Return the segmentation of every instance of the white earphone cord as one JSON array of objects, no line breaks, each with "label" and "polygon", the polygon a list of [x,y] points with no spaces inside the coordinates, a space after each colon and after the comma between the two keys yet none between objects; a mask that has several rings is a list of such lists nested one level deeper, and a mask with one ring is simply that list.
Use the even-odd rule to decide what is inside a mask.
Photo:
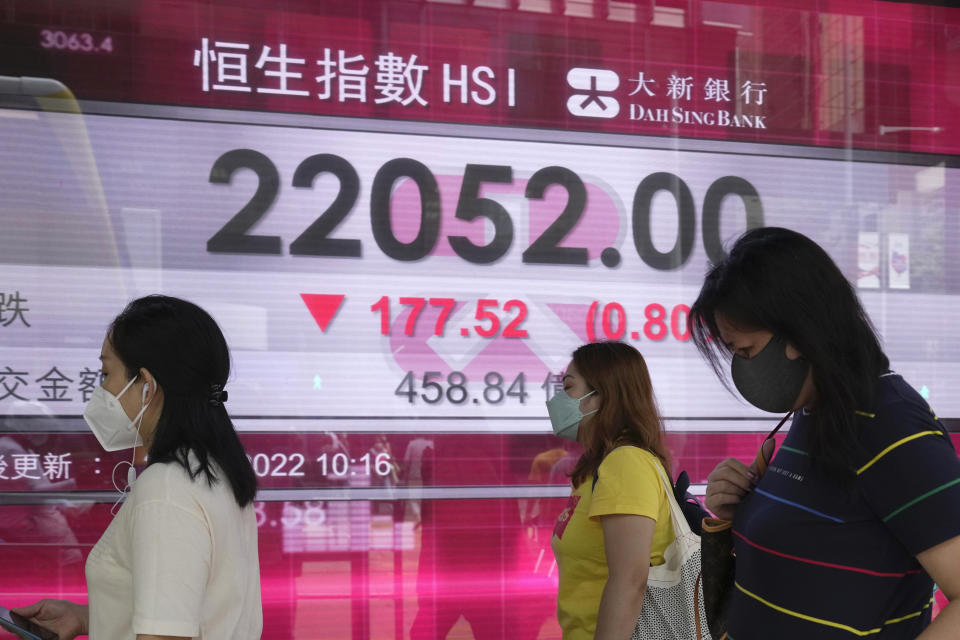
[{"label": "white earphone cord", "polygon": [[[135,459],[136,461],[136,447],[133,447],[130,461],[120,461],[114,467],[111,474],[111,478],[114,488],[119,492],[119,497],[111,509],[111,515],[115,515],[131,490],[136,478]],[[146,408],[146,395],[149,388],[149,384],[145,384],[142,394],[142,407],[140,412],[135,421],[134,425],[138,433],[138,439],[143,440],[140,436],[140,425],[142,421],[143,414]],[[122,488],[117,484],[116,477],[116,469],[124,464],[128,465],[126,486]]]}]

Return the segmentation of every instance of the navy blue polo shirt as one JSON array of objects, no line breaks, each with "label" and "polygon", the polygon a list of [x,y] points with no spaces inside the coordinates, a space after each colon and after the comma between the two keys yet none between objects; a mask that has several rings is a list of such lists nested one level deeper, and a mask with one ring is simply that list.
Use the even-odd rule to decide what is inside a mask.
[{"label": "navy blue polo shirt", "polygon": [[761,481],[739,506],[733,528],[736,557],[736,583],[730,600],[728,640],[807,639],[830,640],[914,638],[930,623],[934,584],[914,556],[960,534],[960,461],[945,429],[919,394],[898,375],[889,372],[880,378],[874,406],[857,412],[862,455],[851,462],[857,473],[855,486],[843,490],[810,465],[807,442],[813,425],[811,415],[799,412]]}]

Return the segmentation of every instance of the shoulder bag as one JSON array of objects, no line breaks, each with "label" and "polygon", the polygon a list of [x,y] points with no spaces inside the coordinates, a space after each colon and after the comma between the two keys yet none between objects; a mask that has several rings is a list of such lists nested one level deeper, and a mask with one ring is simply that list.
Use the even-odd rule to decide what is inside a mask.
[{"label": "shoulder bag", "polygon": [[665,551],[663,564],[649,567],[646,591],[641,612],[630,640],[712,640],[706,624],[701,577],[701,546],[700,537],[692,531],[674,494],[674,488],[658,464],[657,470],[663,484],[669,504],[675,538]]}]

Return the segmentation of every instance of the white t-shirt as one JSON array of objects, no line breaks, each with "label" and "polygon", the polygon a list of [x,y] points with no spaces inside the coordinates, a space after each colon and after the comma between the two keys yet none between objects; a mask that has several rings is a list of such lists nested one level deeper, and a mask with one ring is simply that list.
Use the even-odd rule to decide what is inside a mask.
[{"label": "white t-shirt", "polygon": [[133,640],[137,634],[169,635],[209,640],[256,640],[261,637],[262,615],[256,517],[252,505],[240,509],[229,484],[214,465],[221,479],[210,488],[203,473],[192,480],[180,464],[160,463],[149,466],[136,480],[128,498],[90,554],[86,566],[90,618],[89,637],[95,640]]}]

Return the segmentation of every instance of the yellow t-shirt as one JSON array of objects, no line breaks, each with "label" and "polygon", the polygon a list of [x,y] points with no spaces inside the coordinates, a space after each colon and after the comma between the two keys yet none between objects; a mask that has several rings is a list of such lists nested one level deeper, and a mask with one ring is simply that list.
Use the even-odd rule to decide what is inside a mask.
[{"label": "yellow t-shirt", "polygon": [[664,469],[656,456],[646,450],[631,445],[615,448],[602,462],[598,471],[598,480],[594,488],[592,478],[588,478],[572,492],[566,507],[558,518],[551,541],[559,570],[558,619],[563,632],[563,640],[593,640],[602,593],[609,574],[600,515],[631,514],[645,516],[656,521],[650,556],[650,565],[662,565],[664,552],[674,538],[669,505],[657,467]]}]

